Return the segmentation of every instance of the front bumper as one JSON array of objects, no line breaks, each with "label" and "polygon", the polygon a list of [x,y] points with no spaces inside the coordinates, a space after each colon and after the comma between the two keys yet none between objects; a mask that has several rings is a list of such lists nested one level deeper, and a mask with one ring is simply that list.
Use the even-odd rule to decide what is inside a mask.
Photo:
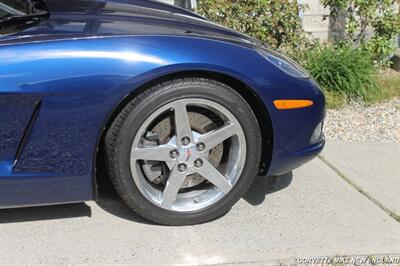
[{"label": "front bumper", "polygon": [[268,175],[281,175],[285,173],[289,172],[301,166],[315,158],[323,149],[325,145],[325,138],[318,143],[310,146],[304,149],[294,152],[290,153],[286,153],[285,155],[275,159],[271,164],[270,169],[269,167]]},{"label": "front bumper", "polygon": [[278,175],[286,173],[301,166],[315,157],[323,150],[325,143],[325,138],[323,134],[323,123],[326,111],[325,106],[325,97],[317,84],[312,79],[298,81],[295,93],[291,96],[291,90],[284,90],[284,95],[280,95],[279,98],[294,99],[308,99],[314,102],[313,106],[305,108],[289,110],[278,110],[272,107],[271,115],[274,137],[273,150],[269,167],[266,175]]}]

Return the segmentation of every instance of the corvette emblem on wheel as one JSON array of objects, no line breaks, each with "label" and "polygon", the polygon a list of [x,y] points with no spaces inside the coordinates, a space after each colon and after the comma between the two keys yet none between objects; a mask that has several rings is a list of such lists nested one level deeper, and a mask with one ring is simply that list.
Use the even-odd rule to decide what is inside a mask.
[{"label": "corvette emblem on wheel", "polygon": [[187,149],[186,156],[187,154],[186,161],[187,163],[189,161],[191,156],[192,156],[192,151],[189,149]]}]

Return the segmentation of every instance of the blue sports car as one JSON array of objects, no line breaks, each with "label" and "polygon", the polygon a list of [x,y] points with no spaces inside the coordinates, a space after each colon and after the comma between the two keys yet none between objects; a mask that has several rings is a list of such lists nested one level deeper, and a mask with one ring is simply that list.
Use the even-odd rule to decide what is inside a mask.
[{"label": "blue sports car", "polygon": [[266,176],[279,175],[291,171],[315,157],[324,147],[323,122],[325,114],[325,100],[322,92],[316,83],[302,67],[253,38],[217,25],[189,11],[154,1],[140,0],[0,0],[0,208],[21,207],[89,201],[97,198],[96,166],[105,164],[109,178],[122,199],[131,209],[145,218],[161,224],[184,225],[200,223],[215,219],[226,213],[246,192],[257,175]]}]

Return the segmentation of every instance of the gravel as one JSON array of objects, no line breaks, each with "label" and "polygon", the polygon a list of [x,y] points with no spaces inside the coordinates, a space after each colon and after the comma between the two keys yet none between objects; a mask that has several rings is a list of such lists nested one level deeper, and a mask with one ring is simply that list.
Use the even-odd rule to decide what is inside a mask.
[{"label": "gravel", "polygon": [[375,142],[396,143],[400,143],[400,98],[394,98],[394,99],[381,103],[369,106],[358,103],[352,103],[344,109],[332,110],[328,110],[325,125],[325,133],[327,140],[358,142]]}]

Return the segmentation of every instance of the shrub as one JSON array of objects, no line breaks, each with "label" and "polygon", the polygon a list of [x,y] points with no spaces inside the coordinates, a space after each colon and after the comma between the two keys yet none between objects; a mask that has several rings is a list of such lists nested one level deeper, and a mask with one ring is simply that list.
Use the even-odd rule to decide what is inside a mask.
[{"label": "shrub", "polygon": [[[325,7],[331,7],[330,17],[334,19],[339,15],[338,10],[345,10],[346,18],[346,38],[342,41],[346,41],[349,45],[360,46],[369,51],[377,63],[381,65],[388,62],[388,58],[393,52],[396,47],[395,39],[400,33],[400,10],[399,8],[400,0],[321,0]],[[372,29],[373,35],[368,34]]]},{"label": "shrub", "polygon": [[313,76],[326,91],[337,98],[338,96],[345,97],[345,99],[361,99],[367,102],[375,96],[379,91],[378,87],[374,79],[375,72],[376,70],[370,55],[367,51],[359,48],[354,48],[345,44],[337,45],[321,45],[316,42],[313,46],[306,50],[296,53],[295,56]]},{"label": "shrub", "polygon": [[300,8],[296,0],[204,0],[199,0],[197,12],[204,16],[210,20],[239,31],[246,33],[263,41],[274,47],[283,49],[296,47],[304,39],[301,21],[299,15]]}]

